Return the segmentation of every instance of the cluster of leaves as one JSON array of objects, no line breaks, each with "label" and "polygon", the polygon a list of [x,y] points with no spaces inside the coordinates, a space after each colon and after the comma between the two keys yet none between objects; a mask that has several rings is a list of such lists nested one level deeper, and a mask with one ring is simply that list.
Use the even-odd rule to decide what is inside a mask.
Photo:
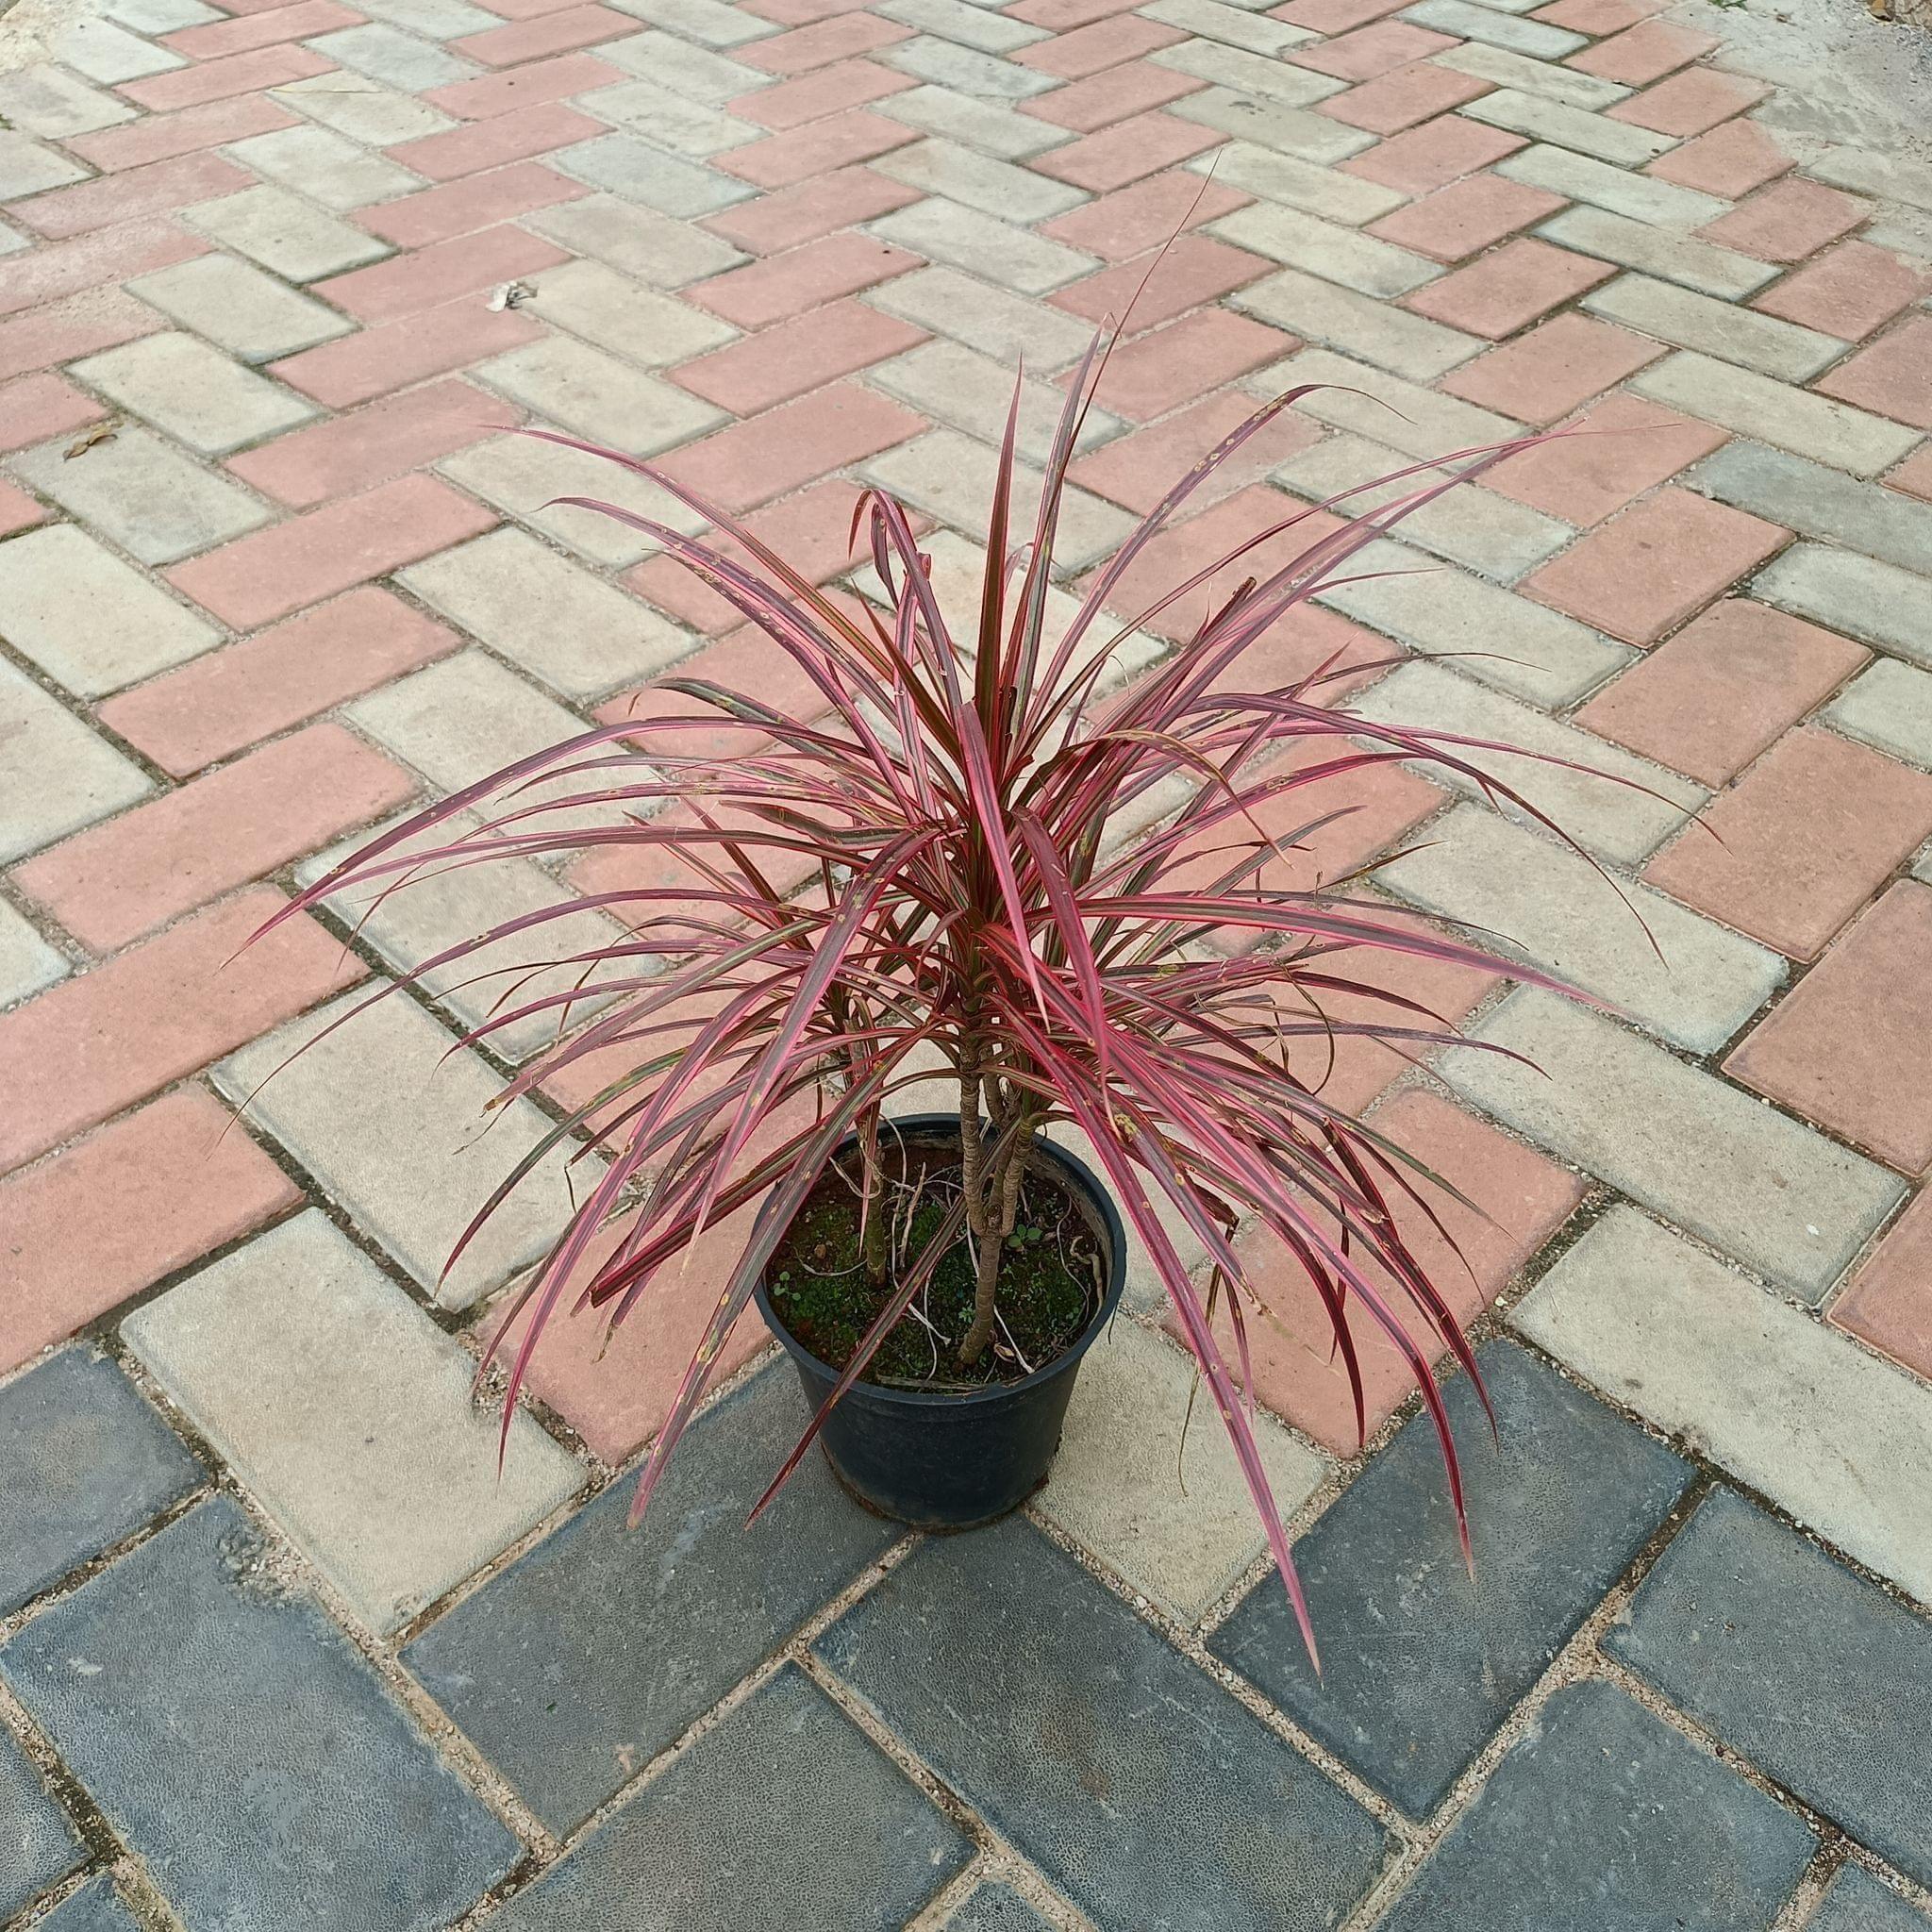
[{"label": "cluster of leaves", "polygon": [[[1436,1422],[1461,1520],[1456,1452],[1429,1365],[1444,1349],[1475,1373],[1457,1318],[1404,1240],[1394,1209],[1403,1201],[1434,1224],[1415,1160],[1290,1069],[1298,1044],[1359,1036],[1411,1057],[1456,1036],[1441,1018],[1357,968],[1368,955],[1492,964],[1476,947],[1344,882],[1301,891],[1265,889],[1262,868],[1336,818],[1336,789],[1387,761],[1432,759],[1489,794],[1526,805],[1468,760],[1490,746],[1439,732],[1372,725],[1323,701],[1341,673],[1331,660],[1280,689],[1241,689],[1242,654],[1405,515],[1524,444],[1497,445],[1397,473],[1393,499],[1347,519],[1297,506],[1123,623],[1107,616],[1135,563],[1215,472],[1307,389],[1268,402],[1176,482],[1087,585],[1069,622],[1049,623],[1051,565],[1069,458],[1107,353],[1098,338],[1070,385],[1029,528],[1015,528],[1017,388],[998,463],[977,618],[954,628],[903,506],[874,490],[857,504],[880,597],[868,608],[817,588],[739,522],[654,465],[598,450],[709,522],[704,540],[617,505],[571,497],[651,537],[761,632],[816,694],[808,717],[691,676],[659,680],[691,708],[591,730],[477,782],[375,840],[307,890],[281,917],[358,884],[391,891],[431,873],[617,843],[643,858],[646,882],[589,897],[625,920],[629,937],[561,957],[574,987],[530,993],[519,969],[472,1041],[547,1013],[559,1038],[509,1082],[506,1101],[591,1058],[625,1068],[515,1166],[458,1245],[559,1144],[594,1176],[573,1220],[504,1321],[527,1313],[510,1376],[510,1399],[563,1296],[621,1324],[704,1231],[763,1198],[639,1481],[641,1514],[786,1225],[849,1136],[872,1158],[895,1095],[942,1063],[959,1077],[968,1160],[981,1160],[932,1257],[965,1226],[997,1267],[999,1188],[1046,1129],[1078,1130],[1151,1260],[1229,1437],[1312,1650],[1302,1596],[1251,1424],[1237,1226],[1272,1235],[1314,1285],[1363,1419],[1357,1329],[1379,1330],[1406,1360]],[[1307,540],[1286,563],[1250,570],[1179,649],[1124,687],[1115,675],[1122,645],[1143,625],[1302,524]],[[423,963],[417,980],[580,909],[579,900],[507,920]],[[841,1393],[922,1283],[912,1267],[845,1372]],[[1179,786],[1179,808],[1122,843],[1108,834]],[[731,734],[729,758],[678,749],[694,728]],[[1170,1226],[1179,1225],[1212,1264],[1199,1286]],[[577,1282],[599,1229],[622,1215],[622,1236]],[[1225,1290],[1235,1362],[1216,1336],[1215,1301]],[[774,1492],[810,1442],[818,1418],[773,1482]],[[1240,933],[1247,949],[1217,953],[1205,941]],[[1268,833],[1288,800],[1300,830]],[[580,1026],[582,985],[605,1003]]]}]

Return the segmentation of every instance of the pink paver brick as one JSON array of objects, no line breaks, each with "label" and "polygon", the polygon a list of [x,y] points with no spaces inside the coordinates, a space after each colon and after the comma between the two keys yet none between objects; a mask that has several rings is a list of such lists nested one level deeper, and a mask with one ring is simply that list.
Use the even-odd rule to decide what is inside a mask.
[{"label": "pink paver brick", "polygon": [[[412,314],[323,344],[270,365],[274,373],[291,387],[334,408],[347,408],[435,375],[440,375],[539,338],[543,329],[528,314],[508,308],[491,312],[481,300],[470,299]],[[502,405],[500,421],[513,420],[510,407]]]},{"label": "pink paver brick", "polygon": [[702,225],[749,253],[768,257],[801,247],[922,199],[919,191],[863,166],[851,166],[748,200],[707,219]]},{"label": "pink paver brick", "polygon": [[176,30],[159,37],[159,45],[200,61],[316,36],[338,28],[360,24],[365,17],[331,0],[299,0],[294,4]]},{"label": "pink paver brick", "polygon": [[233,193],[256,185],[256,178],[242,168],[213,154],[198,153],[128,169],[42,194],[12,206],[8,214],[22,225],[50,238],[66,238],[142,216],[165,213],[195,202]]},{"label": "pink paver brick", "polygon": [[1110,262],[1128,260],[1160,246],[1182,230],[1194,227],[1248,204],[1251,198],[1210,180],[1202,185],[1183,172],[1150,176],[1127,188],[1104,195],[1039,225],[1041,233]]},{"label": "pink paver brick", "polygon": [[1020,4],[1006,8],[1014,18],[1058,32],[1069,30],[1131,10],[1133,0],[1020,0]]},{"label": "pink paver brick", "polygon": [[533,160],[518,162],[461,178],[358,212],[355,220],[371,233],[402,248],[413,249],[472,233],[526,213],[587,195],[591,190]]},{"label": "pink paver brick", "polygon": [[1291,0],[1291,4],[1270,9],[1270,17],[1330,37],[1336,36],[1398,10],[1404,0]]},{"label": "pink paver brick", "polygon": [[315,283],[310,290],[364,324],[381,324],[419,313],[570,260],[568,252],[513,225],[507,224],[396,257]]},{"label": "pink paver brick", "polygon": [[1126,260],[1064,287],[1050,298],[1052,306],[1099,324],[1105,317],[1126,318],[1133,331],[1145,332],[1273,273],[1275,266],[1264,258],[1206,236],[1186,234],[1174,241],[1158,262],[1152,255]]},{"label": "pink paver brick", "polygon": [[1732,1075],[1909,1174],[1920,1175],[1932,1164],[1932,977],[1924,970],[1932,954],[1932,889],[1907,879],[1897,883],[1856,920],[1805,977],[1724,1063]]},{"label": "pink paver brick", "polygon": [[333,722],[309,726],[30,858],[8,874],[16,888],[96,954],[107,953],[392,810],[414,795],[414,779]]},{"label": "pink paver brick", "polygon": [[278,45],[250,51],[125,83],[117,91],[150,111],[164,112],[256,92],[334,70],[334,62],[300,45]]},{"label": "pink paver brick", "polygon": [[0,451],[17,450],[79,427],[106,414],[100,404],[58,375],[43,372],[19,378],[0,389]]},{"label": "pink paver brick", "polygon": [[449,44],[455,52],[491,67],[506,68],[578,50],[638,32],[636,21],[616,10],[597,5],[583,4],[457,39]]},{"label": "pink paver brick", "polygon": [[433,107],[464,120],[486,120],[541,103],[557,101],[633,77],[613,64],[591,54],[572,53],[503,73],[453,83],[427,91],[421,98]]},{"label": "pink paver brick", "polygon": [[1700,135],[1650,162],[1644,171],[1667,181],[1728,199],[1737,198],[1789,171],[1795,165],[1769,132],[1755,121],[1738,118]]},{"label": "pink paver brick", "polygon": [[1314,105],[1317,112],[1374,133],[1393,134],[1455,108],[1493,91],[1493,83],[1424,61],[1397,69]]},{"label": "pink paver brick", "polygon": [[[166,220],[142,217],[7,258],[6,273],[0,275],[0,316],[14,314],[144,274],[209,252],[208,243]],[[1,358],[0,371],[11,372]]]},{"label": "pink paver brick", "polygon": [[1863,1340],[1928,1380],[1932,1380],[1932,1192],[1922,1191],[1894,1224],[1828,1312],[1830,1322]]},{"label": "pink paver brick", "polygon": [[1093,75],[1021,105],[1022,110],[1053,125],[1089,134],[1204,89],[1208,82],[1147,61],[1132,61]]},{"label": "pink paver brick", "polygon": [[1537,8],[1530,17],[1541,23],[1598,38],[1617,34],[1659,10],[1656,6],[1633,4],[1633,0],[1557,0],[1557,4]]},{"label": "pink paver brick", "polygon": [[841,60],[870,54],[910,37],[908,29],[867,13],[856,13],[809,25],[741,48],[736,57],[747,64],[774,74],[798,75]]},{"label": "pink paver brick", "polygon": [[1454,37],[1394,20],[1385,20],[1324,42],[1286,49],[1283,58],[1291,63],[1343,79],[1364,82],[1457,44]]},{"label": "pink paver brick", "polygon": [[1639,398],[1620,393],[1611,395],[1562,426],[1591,432],[1558,440],[1511,458],[1484,476],[1484,486],[1583,528],[1594,525],[1644,491],[1713,451],[1726,440],[1724,432]]},{"label": "pink paver brick", "polygon": [[118,289],[94,289],[0,325],[0,381],[49,368],[155,333],[169,325],[165,317]]},{"label": "pink paver brick", "polygon": [[1633,644],[1652,643],[1776,552],[1789,540],[1790,532],[1688,491],[1670,488],[1586,535],[1575,545],[1524,579],[1520,588],[1527,595]]},{"label": "pink paver brick", "polygon": [[[1253,400],[1224,389],[1149,425],[1130,432],[1076,459],[1069,473],[1075,483],[1141,515],[1152,510],[1174,482],[1241,425],[1255,410]],[[1272,469],[1318,440],[1322,429],[1312,419],[1290,409],[1275,416],[1211,474],[1189,500],[1191,506],[1203,509],[1263,479]]]},{"label": "pink paver brick", "polygon": [[1524,138],[1449,112],[1378,142],[1375,146],[1339,164],[1341,170],[1413,194],[1422,194],[1486,168],[1527,144]]},{"label": "pink paver brick", "polygon": [[1752,299],[1753,308],[1846,341],[1858,341],[1932,291],[1932,270],[1909,258],[1854,240],[1840,242]]},{"label": "pink paver brick", "polygon": [[1569,414],[1666,352],[1662,344],[1570,311],[1556,315],[1521,337],[1477,357],[1442,378],[1438,386],[1446,391],[1531,424],[1542,426]]},{"label": "pink paver brick", "polygon": [[1563,197],[1485,172],[1455,181],[1371,224],[1366,232],[1445,262],[1459,261],[1564,208]]},{"label": "pink paver brick", "polygon": [[1729,598],[1718,603],[1623,674],[1576,713],[1579,724],[1714,789],[1723,786],[1869,662],[1869,652],[1836,634],[1746,599]]},{"label": "pink paver brick", "polygon": [[385,151],[388,158],[434,181],[446,181],[547,154],[555,149],[609,132],[607,125],[559,102],[540,102],[503,115],[395,145]]},{"label": "pink paver brick", "polygon": [[753,415],[926,341],[926,332],[849,298],[810,311],[706,355],[667,373],[682,386],[739,416]]},{"label": "pink paver brick", "polygon": [[170,113],[150,115],[133,122],[69,138],[63,144],[83,160],[107,173],[142,166],[299,124],[301,117],[284,108],[268,96],[244,94]]},{"label": "pink paver brick", "polygon": [[273,525],[175,566],[166,574],[175,586],[235,628],[254,628],[491,528],[496,515],[438,480],[412,475]]},{"label": "pink paver brick", "polygon": [[166,1095],[48,1160],[0,1181],[0,1271],[8,1281],[0,1331],[0,1374],[18,1367],[174,1272],[260,1225],[303,1199],[299,1191],[205,1091],[189,1088]]},{"label": "pink paver brick", "polygon": [[341,416],[310,425],[229,458],[225,467],[255,488],[298,509],[382,483],[508,427],[519,412],[504,402],[457,379],[442,379]]},{"label": "pink paver brick", "polygon": [[38,502],[11,483],[0,481],[0,537],[11,536],[44,520],[49,514]]},{"label": "pink paver brick", "polygon": [[1932,446],[1923,446],[1884,479],[1889,487],[1932,502]]},{"label": "pink paver brick", "polygon": [[1117,190],[1224,142],[1226,135],[1161,112],[1141,114],[1034,158],[1029,165],[1038,172],[1097,194]]},{"label": "pink paver brick", "polygon": [[180,778],[458,649],[462,639],[384,589],[365,585],[249,638],[210,653],[104,702],[97,709],[102,722],[174,777]]},{"label": "pink paver brick", "polygon": [[[1413,1202],[1396,1208],[1396,1220],[1425,1271],[1464,1322],[1480,1313],[1577,1205],[1584,1183],[1556,1163],[1425,1090],[1410,1090],[1387,1102],[1373,1117],[1374,1125],[1427,1164],[1475,1208],[1417,1176],[1414,1185],[1448,1232],[1446,1240]],[[1273,1238],[1253,1234],[1238,1245],[1262,1305],[1243,1307],[1257,1400],[1341,1456],[1358,1449],[1357,1421],[1345,1363],[1331,1348],[1332,1331],[1318,1293]],[[1372,1433],[1414,1389],[1411,1374],[1394,1346],[1366,1324],[1357,1324],[1357,1339],[1367,1429]],[[1368,1270],[1403,1313],[1410,1335],[1432,1360],[1443,1355],[1425,1320],[1383,1271]],[[1224,1314],[1219,1319],[1231,1341],[1231,1324]]]},{"label": "pink paver brick", "polygon": [[1797,959],[1812,959],[1932,830],[1932,779],[1863,746],[1806,725],[1783,737],[1731,791],[1715,799],[1703,815],[1717,840],[1691,826],[1646,867],[1645,878],[1674,896]]},{"label": "pink paver brick", "polygon": [[860,462],[926,429],[924,419],[852,383],[839,383],[726,428],[661,459],[661,468],[709,499],[734,510],[753,508],[847,465]]},{"label": "pink paver brick", "polygon": [[1132,14],[1123,14],[1095,22],[1019,50],[1010,57],[1015,63],[1071,81],[1080,80],[1129,60],[1134,60],[1188,38],[1181,30]]},{"label": "pink paver brick", "polygon": [[1520,238],[1403,298],[1403,306],[1448,325],[1492,339],[1506,337],[1618,273],[1612,265],[1579,256],[1531,238]]},{"label": "pink paver brick", "polygon": [[734,100],[727,109],[736,117],[778,132],[908,90],[918,84],[911,76],[898,74],[867,59],[856,58],[823,68],[791,81],[777,83]]},{"label": "pink paver brick", "polygon": [[1757,104],[1771,92],[1770,85],[1707,68],[1690,68],[1604,110],[1607,118],[1682,138],[1700,134]]},{"label": "pink paver brick", "polygon": [[924,258],[859,234],[838,234],[711,278],[682,291],[682,297],[745,329],[756,329],[924,266]]},{"label": "pink paver brick", "polygon": [[1565,64],[1602,78],[1636,87],[1645,86],[1718,48],[1722,43],[1716,37],[1653,18],[1569,57]]},{"label": "pink paver brick", "polygon": [[1790,179],[1765,189],[1697,232],[1704,240],[1773,262],[1798,262],[1860,225],[1874,210],[1860,199],[1807,180]]},{"label": "pink paver brick", "polygon": [[771,191],[813,179],[832,169],[856,166],[922,138],[920,130],[862,108],[853,108],[723,153],[713,162],[720,170]]},{"label": "pink paver brick", "polygon": [[242,953],[251,935],[288,903],[280,892],[262,887],[206,911],[83,974],[61,983],[0,1018],[0,1062],[9,1069],[9,1105],[0,1115],[0,1172],[10,1171],[157,1092],[364,977],[367,970],[341,941],[300,913]]},{"label": "pink paver brick", "polygon": [[1137,422],[1146,422],[1291,352],[1300,341],[1266,325],[1218,308],[1208,308],[1115,346],[1095,395],[1101,407]]},{"label": "pink paver brick", "polygon": [[1921,429],[1932,430],[1932,318],[1914,316],[1826,374],[1815,386],[1819,391]]}]

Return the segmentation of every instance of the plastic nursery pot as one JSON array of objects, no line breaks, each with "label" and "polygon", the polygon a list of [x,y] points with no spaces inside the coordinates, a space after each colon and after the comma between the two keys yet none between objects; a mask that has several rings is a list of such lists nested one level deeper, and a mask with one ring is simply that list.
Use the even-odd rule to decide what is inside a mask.
[{"label": "plastic nursery pot", "polygon": [[[1062,1354],[1022,1380],[967,1393],[929,1392],[856,1382],[826,1418],[819,1437],[833,1470],[852,1495],[877,1513],[926,1529],[961,1530],[991,1522],[1013,1510],[1044,1482],[1057,1450],[1080,1360],[1116,1309],[1125,1282],[1126,1242],[1119,1212],[1100,1181],[1083,1161],[1052,1142],[1038,1141],[1034,1153],[1062,1181],[1100,1245],[1106,1271],[1106,1288],[1091,1319]],[[818,1410],[836,1387],[840,1372],[808,1351],[775,1314],[761,1279],[756,1291],[759,1311],[791,1357],[808,1403]],[[940,1114],[908,1116],[891,1123],[907,1146],[932,1145],[958,1158],[958,1119]],[[856,1150],[856,1140],[840,1148],[840,1158]]]}]

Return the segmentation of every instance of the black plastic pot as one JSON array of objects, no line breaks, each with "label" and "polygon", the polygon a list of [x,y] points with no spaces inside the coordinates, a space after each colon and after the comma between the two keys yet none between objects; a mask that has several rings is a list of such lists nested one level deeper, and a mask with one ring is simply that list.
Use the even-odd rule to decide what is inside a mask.
[{"label": "black plastic pot", "polygon": [[[1102,1184],[1083,1161],[1054,1143],[1040,1141],[1034,1154],[1063,1180],[1103,1250],[1107,1287],[1092,1319],[1062,1355],[1024,1379],[968,1393],[932,1393],[856,1382],[824,1422],[820,1440],[836,1474],[857,1498],[876,1512],[926,1529],[954,1530],[974,1527],[1008,1513],[1043,1483],[1057,1451],[1079,1361],[1115,1311],[1125,1283],[1126,1241],[1119,1213]],[[808,1404],[818,1410],[836,1386],[840,1372],[807,1350],[774,1313],[761,1280],[756,1291],[758,1309],[793,1361]],[[958,1119],[937,1114],[909,1116],[891,1123],[907,1144],[938,1145],[958,1158]]]}]

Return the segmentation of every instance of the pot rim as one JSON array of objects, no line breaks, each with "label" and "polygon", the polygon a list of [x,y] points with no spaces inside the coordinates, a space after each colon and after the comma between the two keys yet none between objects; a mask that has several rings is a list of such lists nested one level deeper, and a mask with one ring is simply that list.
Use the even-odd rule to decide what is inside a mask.
[{"label": "pot rim", "polygon": [[[965,1408],[1010,1400],[1073,1370],[1116,1313],[1125,1287],[1127,1250],[1124,1224],[1109,1191],[1079,1155],[1055,1141],[1038,1137],[1035,1145],[1062,1169],[1069,1183],[1097,1211],[1111,1249],[1108,1284],[1089,1323],[1058,1356],[1018,1381],[991,1384],[969,1393],[893,1389],[858,1379],[841,1402],[862,1392],[867,1400],[915,1407]],[[778,1318],[768,1296],[763,1270],[755,1286],[755,1299],[766,1324],[795,1361],[811,1365],[835,1386],[842,1372],[809,1351]],[[890,1129],[904,1135],[949,1134],[958,1141],[958,1115],[931,1113],[892,1117],[881,1121],[881,1134]],[[857,1134],[842,1140],[831,1158],[835,1160],[858,1144]]]}]

